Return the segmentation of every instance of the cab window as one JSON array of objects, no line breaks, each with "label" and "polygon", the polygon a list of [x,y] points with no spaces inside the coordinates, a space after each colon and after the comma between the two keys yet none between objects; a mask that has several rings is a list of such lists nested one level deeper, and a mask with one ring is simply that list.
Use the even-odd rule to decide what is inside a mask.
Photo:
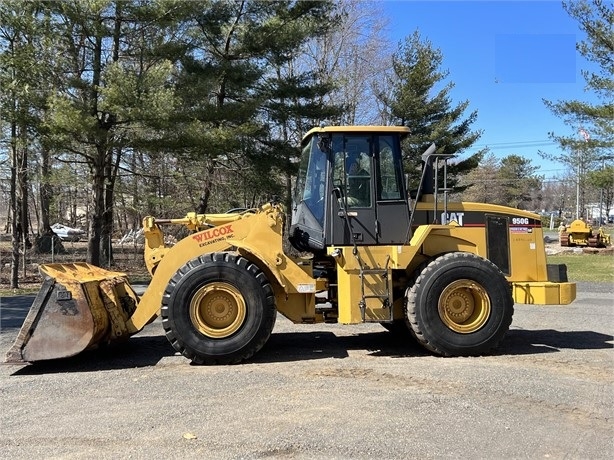
[{"label": "cab window", "polygon": [[303,201],[321,226],[323,226],[324,216],[324,209],[326,178],[326,169],[327,159],[326,154],[318,148],[316,135],[309,144],[304,147],[301,159],[299,178],[297,185],[297,193],[299,201]]},{"label": "cab window", "polygon": [[401,172],[399,167],[395,167],[398,163],[395,153],[394,142],[393,136],[379,136],[379,157],[380,175],[378,183],[378,200],[399,200],[402,198],[401,191]]},{"label": "cab window", "polygon": [[372,158],[370,148],[370,136],[360,135],[340,135],[333,137],[333,156],[334,160],[333,173],[333,184],[341,188],[345,197],[348,208],[372,207],[371,183],[372,173]]}]

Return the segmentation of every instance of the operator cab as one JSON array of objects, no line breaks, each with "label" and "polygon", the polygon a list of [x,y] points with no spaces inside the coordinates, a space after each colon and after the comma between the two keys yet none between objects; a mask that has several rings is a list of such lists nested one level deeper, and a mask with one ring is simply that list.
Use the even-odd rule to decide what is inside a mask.
[{"label": "operator cab", "polygon": [[329,246],[402,244],[407,242],[410,214],[404,180],[400,140],[409,133],[408,127],[374,126],[332,126],[312,129],[303,138],[299,173],[293,207],[290,241],[297,250],[317,253]]}]

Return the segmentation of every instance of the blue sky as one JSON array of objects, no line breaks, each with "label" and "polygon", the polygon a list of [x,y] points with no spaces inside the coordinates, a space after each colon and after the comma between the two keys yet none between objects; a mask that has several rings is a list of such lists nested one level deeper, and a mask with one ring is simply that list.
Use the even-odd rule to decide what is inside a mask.
[{"label": "blue sky", "polygon": [[547,177],[562,176],[566,171],[566,165],[545,161],[537,154],[538,150],[556,154],[561,152],[548,137],[548,132],[571,135],[579,129],[567,126],[547,109],[541,100],[594,100],[594,96],[584,91],[585,83],[580,71],[589,65],[575,50],[575,43],[585,37],[576,20],[569,16],[559,1],[479,1],[441,1],[387,0],[381,4],[390,22],[391,38],[396,44],[418,28],[423,39],[427,39],[444,54],[442,68],[449,71],[448,81],[456,83],[451,95],[455,103],[465,100],[471,101],[467,112],[478,110],[478,118],[472,127],[483,131],[483,135],[469,153],[487,145],[498,158],[513,154],[529,158],[534,166],[540,166],[539,174]]}]

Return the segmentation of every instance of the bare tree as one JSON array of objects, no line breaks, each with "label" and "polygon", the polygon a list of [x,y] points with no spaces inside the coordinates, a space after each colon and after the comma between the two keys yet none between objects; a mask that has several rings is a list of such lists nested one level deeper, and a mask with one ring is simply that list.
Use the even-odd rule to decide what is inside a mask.
[{"label": "bare tree", "polygon": [[500,182],[497,178],[499,169],[499,161],[491,151],[483,158],[478,167],[470,171],[460,179],[461,184],[467,188],[462,194],[462,200],[467,201],[490,203],[497,203],[503,201],[503,189]]},{"label": "bare tree", "polygon": [[310,42],[304,56],[304,65],[315,70],[321,82],[334,86],[335,90],[322,97],[322,104],[341,105],[344,109],[341,115],[332,121],[338,124],[369,124],[377,122],[379,118],[377,109],[375,92],[378,82],[390,67],[393,48],[386,35],[388,22],[380,4],[376,2],[366,2],[358,0],[343,0],[338,3],[339,16],[335,27]]}]

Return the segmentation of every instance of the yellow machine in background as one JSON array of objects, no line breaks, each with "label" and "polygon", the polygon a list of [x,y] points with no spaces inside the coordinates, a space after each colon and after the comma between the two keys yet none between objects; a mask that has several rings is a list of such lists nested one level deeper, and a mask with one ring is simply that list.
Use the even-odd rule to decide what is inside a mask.
[{"label": "yellow machine in background", "polygon": [[[567,281],[564,265],[547,265],[540,216],[508,207],[476,203],[449,203],[445,177],[449,156],[436,153],[434,145],[423,154],[423,176],[412,200],[404,182],[400,141],[409,131],[404,127],[319,127],[306,134],[288,241],[295,247],[292,255],[284,250],[283,228],[286,216],[279,204],[269,203],[258,209],[222,214],[188,214],[185,218],[165,220],[149,217],[144,220],[145,262],[152,277],[146,292],[139,299],[123,275],[83,263],[43,265],[45,281],[6,360],[31,362],[71,356],[83,350],[130,337],[161,314],[163,327],[171,346],[195,363],[235,363],[249,358],[265,344],[273,329],[277,311],[296,323],[335,322],[349,324],[376,322],[392,330],[404,325],[417,341],[435,354],[448,356],[485,354],[499,344],[511,324],[514,302],[530,304],[570,304],[575,298],[575,284]],[[194,232],[171,247],[164,244],[164,225],[183,225]]]},{"label": "yellow machine in background", "polygon": [[559,233],[559,239],[560,245],[564,247],[575,246],[583,246],[596,248],[610,246],[610,235],[605,233],[601,227],[595,231],[591,226],[581,219],[574,220],[568,227],[563,227]]}]

